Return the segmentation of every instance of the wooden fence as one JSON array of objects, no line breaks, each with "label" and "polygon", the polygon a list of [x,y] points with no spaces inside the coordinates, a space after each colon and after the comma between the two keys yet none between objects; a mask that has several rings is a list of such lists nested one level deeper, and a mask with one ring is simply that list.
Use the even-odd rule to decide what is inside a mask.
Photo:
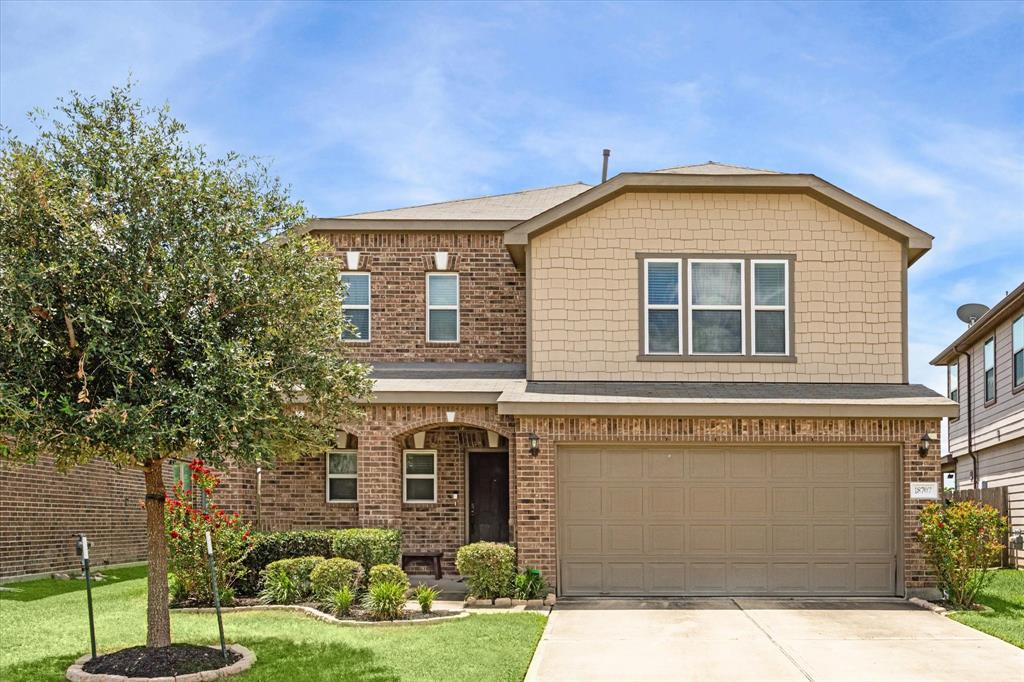
[{"label": "wooden fence", "polygon": [[[989,505],[997,509],[1002,516],[1008,516],[1009,507],[1008,500],[1008,488],[1003,486],[978,489],[946,490],[945,495],[946,500],[953,501],[972,500],[979,503]],[[1009,562],[1008,548],[1004,547],[1000,564],[1002,567],[1008,566]]]}]

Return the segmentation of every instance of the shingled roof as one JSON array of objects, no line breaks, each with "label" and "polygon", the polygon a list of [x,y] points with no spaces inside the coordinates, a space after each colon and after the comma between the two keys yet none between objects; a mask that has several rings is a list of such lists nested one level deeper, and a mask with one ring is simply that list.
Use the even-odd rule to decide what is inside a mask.
[{"label": "shingled roof", "polygon": [[579,182],[570,184],[527,190],[506,194],[492,195],[386,210],[338,216],[341,220],[513,220],[520,221],[528,219],[591,188],[588,184]]},{"label": "shingled roof", "polygon": [[755,175],[770,174],[775,175],[782,174],[778,171],[760,169],[708,161],[707,163],[678,166],[652,171],[653,173],[699,175]]}]

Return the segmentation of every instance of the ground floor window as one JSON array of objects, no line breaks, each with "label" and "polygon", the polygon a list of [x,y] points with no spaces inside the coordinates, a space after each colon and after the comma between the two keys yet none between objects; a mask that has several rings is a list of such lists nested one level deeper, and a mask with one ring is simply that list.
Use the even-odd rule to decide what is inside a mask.
[{"label": "ground floor window", "polygon": [[192,489],[192,481],[191,472],[188,462],[178,461],[173,461],[172,466],[174,489],[180,483],[184,492],[190,492]]},{"label": "ground floor window", "polygon": [[332,451],[327,454],[327,502],[357,502],[357,455],[356,451],[343,450],[345,451]]},{"label": "ground floor window", "polygon": [[404,455],[403,467],[404,479],[403,483],[404,493],[404,501],[412,503],[431,503],[436,502],[436,451],[428,450],[405,450]]}]

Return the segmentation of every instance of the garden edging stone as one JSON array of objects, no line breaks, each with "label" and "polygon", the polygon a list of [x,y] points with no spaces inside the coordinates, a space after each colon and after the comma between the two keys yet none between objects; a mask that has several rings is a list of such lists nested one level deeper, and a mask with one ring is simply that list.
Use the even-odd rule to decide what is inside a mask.
[{"label": "garden edging stone", "polygon": [[[425,625],[468,617],[469,613],[464,611],[450,615],[438,616],[433,618],[387,621],[370,621],[350,619],[340,619],[312,607],[300,605],[251,605],[238,607],[222,607],[221,612],[239,612],[269,610],[287,610],[299,612],[305,615],[324,622],[340,625],[351,626],[392,626]],[[208,607],[173,608],[173,612],[192,613],[215,613],[217,609]]]},{"label": "garden edging stone", "polygon": [[[202,682],[235,675],[247,670],[256,662],[256,655],[246,647],[236,644],[231,644],[226,647],[241,656],[239,660],[228,666],[217,669],[185,674],[172,677],[145,678],[106,674],[95,674],[84,671],[83,665],[92,659],[92,655],[85,655],[76,660],[67,670],[65,676],[69,682]],[[209,648],[220,649],[216,645]]]}]

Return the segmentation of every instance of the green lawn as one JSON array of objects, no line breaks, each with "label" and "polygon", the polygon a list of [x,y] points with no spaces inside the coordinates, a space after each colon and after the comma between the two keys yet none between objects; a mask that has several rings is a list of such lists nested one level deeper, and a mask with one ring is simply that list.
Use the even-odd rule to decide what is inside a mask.
[{"label": "green lawn", "polygon": [[1012,569],[1003,569],[996,572],[977,600],[981,603],[992,608],[993,612],[954,612],[950,617],[960,622],[1009,642],[1024,649],[1024,570]]},{"label": "green lawn", "polygon": [[[370,680],[376,682],[442,680],[522,680],[547,619],[535,613],[477,615],[461,620],[427,625],[389,628],[329,625],[289,612],[225,613],[225,628],[229,642],[237,642],[254,650],[258,659],[254,668],[237,679],[253,682],[263,680]],[[0,592],[0,681],[61,680],[67,666],[89,649],[86,605],[83,581],[42,580],[8,585],[23,590],[17,593]],[[110,582],[93,592],[99,649],[107,651],[144,643],[146,582],[138,573],[134,577]],[[216,617],[211,614],[172,614],[172,634],[174,641],[215,644],[217,640]]]}]

